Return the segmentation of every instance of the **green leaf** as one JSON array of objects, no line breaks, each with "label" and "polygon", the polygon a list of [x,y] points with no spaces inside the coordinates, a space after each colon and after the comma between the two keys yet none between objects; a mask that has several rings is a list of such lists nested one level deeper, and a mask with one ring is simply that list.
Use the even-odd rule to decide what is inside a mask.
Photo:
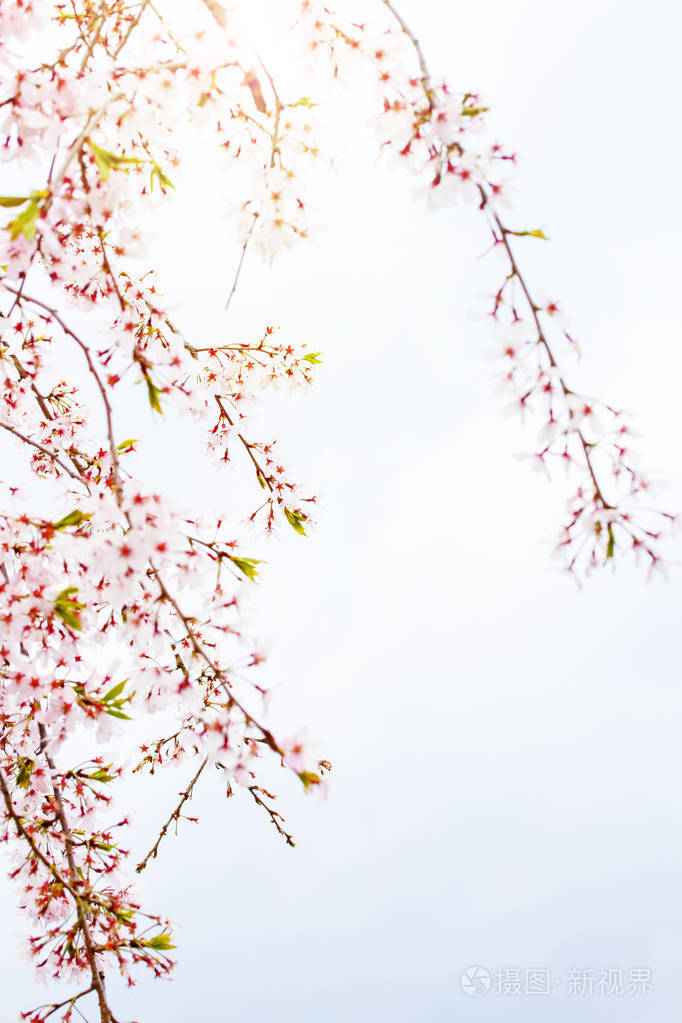
[{"label": "green leaf", "polygon": [[93,147],[93,151],[97,168],[101,179],[104,182],[108,180],[111,170],[111,165],[104,155],[102,150],[97,147]]},{"label": "green leaf", "polygon": [[54,608],[56,613],[64,622],[69,627],[79,632],[82,627],[79,612],[87,606],[75,600],[72,595],[78,593],[78,588],[72,586],[65,589],[56,597]]},{"label": "green leaf", "polygon": [[312,364],[321,364],[322,360],[318,356],[322,353],[308,353],[302,358],[306,361]]},{"label": "green leaf", "polygon": [[102,702],[108,702],[117,698],[123,692],[127,679],[115,686],[105,694],[102,698]]},{"label": "green leaf", "polygon": [[298,772],[298,777],[302,782],[305,790],[308,791],[313,787],[320,784],[321,779],[317,773],[308,771]]},{"label": "green leaf", "polygon": [[486,112],[490,109],[486,107],[470,106],[463,106],[461,112],[463,116],[474,117]]},{"label": "green leaf", "polygon": [[170,942],[171,936],[169,933],[163,933],[151,938],[143,940],[141,944],[145,947],[161,951],[171,950],[177,947]]},{"label": "green leaf", "polygon": [[19,207],[27,202],[37,202],[48,197],[50,193],[46,188],[41,190],[32,190],[28,196],[0,196],[0,207],[7,208]]},{"label": "green leaf", "polygon": [[21,206],[25,203],[30,201],[30,196],[20,197],[16,197],[0,196],[0,207],[8,208]]},{"label": "green leaf", "polygon": [[90,139],[87,139],[88,143],[92,150],[100,177],[102,181],[108,180],[112,169],[121,170],[126,170],[128,166],[140,165],[143,161],[137,158],[124,156],[112,153],[99,146]]},{"label": "green leaf", "polygon": [[615,547],[615,538],[612,526],[610,522],[607,528],[608,534],[608,539],[606,553],[606,558],[607,560],[614,557]]},{"label": "green leaf", "polygon": [[118,719],[127,720],[131,720],[130,716],[125,713],[121,710],[108,707],[105,712],[110,716],[112,716]]},{"label": "green leaf", "polygon": [[293,108],[301,106],[308,108],[312,108],[318,105],[310,100],[310,97],[304,96],[297,101],[288,105]]},{"label": "green leaf", "polygon": [[127,696],[122,697],[123,692],[128,679],[126,679],[112,687],[101,699],[101,703],[105,705],[105,710],[107,714],[116,718],[124,720],[130,720],[130,716],[125,713],[122,709],[124,705],[132,700],[134,692]]},{"label": "green leaf", "polygon": [[253,581],[256,581],[258,577],[258,573],[256,566],[262,563],[260,559],[244,558],[228,555],[233,564],[248,578]]},{"label": "green leaf", "polygon": [[89,513],[84,513],[77,509],[76,509],[51,525],[56,530],[62,530],[70,526],[76,526],[89,519],[93,516]]},{"label": "green leaf", "polygon": [[155,178],[157,179],[164,194],[167,188],[173,188],[175,187],[172,182],[158,164],[154,162],[150,180],[150,187],[153,192]]},{"label": "green leaf", "polygon": [[114,780],[114,776],[109,774],[105,768],[100,768],[87,776],[90,780],[102,783],[108,783]]},{"label": "green leaf", "polygon": [[32,241],[35,239],[37,224],[37,220],[40,212],[38,204],[35,199],[31,199],[29,205],[12,221],[6,226],[10,231],[11,240],[14,240],[23,234],[27,240]]},{"label": "green leaf", "polygon": [[533,230],[511,231],[507,232],[518,237],[522,237],[527,236],[536,238],[544,240],[549,240],[542,230],[538,229]]},{"label": "green leaf", "polygon": [[285,506],[284,509],[284,513],[287,520],[295,531],[301,535],[307,535],[304,528],[303,523],[306,517],[300,513]]},{"label": "green leaf", "polygon": [[152,409],[160,414],[163,412],[160,400],[161,391],[158,389],[149,376],[146,376],[146,380],[149,402]]},{"label": "green leaf", "polygon": [[29,788],[35,764],[31,758],[20,756],[17,761],[17,765],[16,784],[25,790]]},{"label": "green leaf", "polygon": [[127,439],[122,442],[117,446],[117,450],[122,453],[126,453],[132,450],[134,445],[138,441],[135,439]]}]

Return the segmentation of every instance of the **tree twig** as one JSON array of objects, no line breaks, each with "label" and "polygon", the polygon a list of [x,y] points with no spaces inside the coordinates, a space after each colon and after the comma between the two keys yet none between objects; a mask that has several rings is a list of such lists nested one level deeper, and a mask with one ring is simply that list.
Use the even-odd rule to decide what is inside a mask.
[{"label": "tree twig", "polygon": [[135,872],[140,873],[145,869],[149,860],[157,857],[159,847],[169,828],[173,821],[178,822],[180,818],[182,809],[184,805],[192,796],[194,787],[206,766],[208,762],[208,758],[204,758],[199,768],[184,791],[180,793],[181,799],[161,829],[159,835],[154,844],[149,851],[137,865]]}]

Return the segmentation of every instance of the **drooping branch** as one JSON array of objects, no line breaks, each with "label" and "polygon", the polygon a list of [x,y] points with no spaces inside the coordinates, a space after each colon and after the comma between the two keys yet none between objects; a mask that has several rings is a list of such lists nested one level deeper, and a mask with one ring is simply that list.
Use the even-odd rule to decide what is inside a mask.
[{"label": "drooping branch", "polygon": [[58,772],[49,750],[48,738],[44,725],[39,724],[38,728],[44,755],[50,774],[56,814],[61,829],[69,872],[70,890],[74,896],[78,918],[78,924],[82,934],[92,980],[92,986],[97,994],[101,1023],[118,1023],[108,1004],[104,982],[104,975],[100,970],[88,919],[88,907],[80,892],[82,882],[74,858],[74,839],[67,817],[58,780]]},{"label": "drooping branch", "polygon": [[194,788],[205,768],[208,762],[207,758],[204,758],[199,768],[190,781],[186,789],[180,793],[181,799],[174,809],[165,823],[162,827],[158,836],[154,844],[140,862],[136,865],[136,872],[141,873],[146,867],[149,860],[157,857],[160,845],[166,835],[169,828],[174,821],[177,825],[182,815],[182,810],[186,802],[192,798]]},{"label": "drooping branch", "polygon": [[[13,821],[18,834],[28,845],[32,855],[43,864],[60,887],[69,893],[73,900],[78,919],[78,925],[83,935],[93,985],[76,997],[79,998],[93,990],[97,992],[101,1023],[117,1023],[107,1001],[103,978],[96,960],[96,955],[87,918],[91,899],[84,896],[81,890],[81,880],[76,868],[73,853],[73,837],[66,816],[60,790],[56,778],[56,768],[49,754],[43,752],[51,773],[56,815],[62,831],[69,872],[66,876],[56,867],[55,863],[42,852],[14,808],[12,798],[4,774],[0,768],[0,788],[7,813]],[[41,744],[46,742],[47,737],[43,726],[40,726]],[[54,1006],[53,1011],[72,1002],[72,998]]]},{"label": "drooping branch", "polygon": [[16,437],[24,443],[33,447],[38,450],[70,477],[85,486],[86,490],[89,490],[87,482],[82,476],[75,473],[53,452],[24,434],[15,427],[5,423],[0,422],[0,427]]},{"label": "drooping branch", "polygon": [[[114,490],[119,506],[122,502],[122,492],[120,472],[120,462],[114,434],[112,406],[105,386],[92,358],[90,350],[82,340],[66,323],[58,311],[40,299],[24,294],[20,297],[22,302],[27,302],[44,311],[47,322],[54,320],[65,334],[75,342],[85,357],[89,371],[94,379],[102,400],[106,419],[109,452],[111,457]],[[17,295],[18,291],[3,281],[5,289]]]},{"label": "drooping branch", "polygon": [[[442,119],[448,124],[448,104],[452,102],[452,91],[445,85],[436,90],[419,40],[390,0],[381,0],[413,50],[420,72],[424,103],[415,102],[415,127],[411,140],[400,153],[407,156],[413,144],[419,144],[425,122],[432,127],[429,156],[437,168],[430,187],[437,188],[449,177],[474,183],[480,200],[479,207],[488,217],[495,246],[501,246],[508,264],[505,281],[496,296],[492,316],[497,318],[506,286],[512,281],[518,284],[526,306],[526,315],[535,330],[535,344],[544,351],[549,371],[543,370],[520,398],[522,408],[536,389],[545,393],[550,404],[548,429],[557,427],[551,400],[555,387],[564,399],[567,421],[556,431],[566,445],[560,456],[571,462],[574,458],[568,455],[569,438],[574,437],[579,455],[592,488],[592,496],[581,486],[573,500],[572,519],[562,532],[559,548],[570,548],[573,552],[567,568],[573,572],[584,545],[572,548],[580,529],[586,532],[585,544],[592,537],[589,566],[595,565],[600,543],[603,561],[613,558],[616,545],[615,526],[628,537],[633,551],[646,551],[652,568],[658,565],[660,557],[652,544],[660,538],[662,529],[669,528],[674,517],[666,512],[642,510],[645,517],[651,515],[662,525],[652,528],[638,521],[622,502],[646,487],[646,483],[640,485],[636,471],[625,459],[624,437],[628,430],[618,419],[620,414],[608,406],[602,406],[616,424],[617,436],[608,443],[601,438],[591,439],[582,422],[592,416],[594,403],[578,394],[569,386],[543,320],[557,309],[555,302],[545,307],[538,301],[513,247],[512,238],[530,236],[546,240],[543,231],[514,231],[503,221],[496,199],[502,188],[487,178],[472,177],[472,165],[456,161],[473,157],[454,131],[446,138],[439,134],[438,125]],[[622,476],[631,480],[629,492],[622,497],[607,495],[608,487],[604,478],[609,461],[599,470],[594,453],[608,450],[611,461],[611,471],[616,481]],[[462,101],[461,121],[480,117],[487,109],[476,105],[476,98],[467,93]],[[548,454],[554,454],[551,438],[537,455],[542,463]],[[490,152],[499,159],[514,159],[502,153],[502,147],[495,145]],[[512,303],[511,310],[513,326],[524,322]],[[510,342],[504,353],[512,360],[515,347]]]}]

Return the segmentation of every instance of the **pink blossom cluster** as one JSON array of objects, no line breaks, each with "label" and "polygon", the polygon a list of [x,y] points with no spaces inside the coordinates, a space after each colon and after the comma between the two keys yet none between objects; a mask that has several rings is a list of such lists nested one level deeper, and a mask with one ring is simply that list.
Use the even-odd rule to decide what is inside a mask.
[{"label": "pink blossom cluster", "polygon": [[[282,341],[271,326],[254,340],[189,338],[174,324],[149,265],[148,228],[171,192],[186,132],[212,130],[217,152],[243,158],[251,188],[238,215],[254,221],[249,231],[267,253],[306,232],[304,205],[291,183],[300,154],[312,155],[304,103],[282,103],[253,68],[208,4],[197,17],[167,23],[154,5],[35,3],[0,6],[0,151],[22,184],[0,200],[5,219],[0,235],[0,370],[2,435],[25,456],[29,482],[4,484],[0,521],[1,715],[0,780],[5,810],[2,839],[13,847],[13,874],[34,927],[30,948],[37,968],[57,978],[84,977],[85,987],[65,1002],[41,1007],[25,1017],[40,1022],[59,1013],[69,1020],[82,997],[96,997],[102,1021],[113,1020],[102,978],[111,964],[132,981],[135,964],[166,974],[172,964],[169,922],[143,911],[130,876],[125,834],[129,821],[112,804],[117,782],[135,768],[149,770],[188,759],[219,765],[229,783],[246,790],[290,843],[270,794],[258,778],[267,753],[299,777],[305,789],[319,785],[326,764],[311,763],[297,739],[277,738],[266,723],[257,647],[245,628],[241,595],[257,576],[259,563],[239,541],[245,527],[226,514],[201,521],[136,478],[137,441],[119,433],[131,395],[159,415],[197,423],[218,472],[238,448],[252,476],[257,506],[250,517],[271,532],[279,522],[305,535],[312,502],[282,464],[275,443],[252,438],[253,409],[268,388],[307,388],[319,356]],[[147,737],[136,757],[126,737],[131,722],[147,722]],[[86,748],[112,739],[117,753],[93,756]]]},{"label": "pink blossom cluster", "polygon": [[515,246],[520,237],[546,242],[544,231],[512,229],[501,211],[512,206],[511,177],[517,156],[491,137],[487,124],[489,109],[478,94],[459,92],[432,78],[420,44],[390,0],[381,0],[385,16],[369,20],[355,12],[343,16],[317,0],[302,0],[301,16],[309,31],[308,48],[313,59],[335,77],[347,78],[350,66],[369,65],[373,70],[379,114],[376,119],[380,144],[417,179],[418,191],[436,208],[462,200],[476,206],[485,217],[495,253],[502,254],[503,278],[489,309],[499,342],[496,354],[501,365],[500,380],[511,399],[511,408],[542,423],[533,462],[549,475],[554,465],[562,465],[577,484],[568,502],[567,517],[556,543],[557,558],[577,578],[612,560],[618,552],[629,551],[653,570],[662,568],[661,546],[676,524],[674,516],[651,505],[652,478],[639,468],[632,429],[620,411],[578,392],[569,384],[562,362],[578,350],[557,302],[541,295],[522,270]]}]

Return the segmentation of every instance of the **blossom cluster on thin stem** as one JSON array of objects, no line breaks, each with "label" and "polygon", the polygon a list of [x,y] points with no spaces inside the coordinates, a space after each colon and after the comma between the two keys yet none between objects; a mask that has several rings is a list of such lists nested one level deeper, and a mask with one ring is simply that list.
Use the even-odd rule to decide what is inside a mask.
[{"label": "blossom cluster on thin stem", "polygon": [[520,238],[547,242],[543,230],[512,228],[507,211],[513,208],[513,173],[517,154],[490,137],[488,106],[480,95],[455,89],[431,75],[421,45],[391,0],[381,0],[387,19],[376,17],[370,22],[341,17],[318,0],[302,0],[302,17],[309,26],[309,49],[316,62],[326,65],[334,76],[344,80],[351,66],[361,62],[373,68],[376,84],[377,128],[382,149],[414,176],[428,205],[438,209],[461,201],[475,206],[485,218],[493,252],[502,255],[503,276],[487,310],[497,344],[491,353],[498,364],[501,390],[508,395],[508,410],[538,424],[537,445],[531,457],[536,468],[548,475],[559,465],[574,482],[555,550],[558,560],[577,579],[628,551],[654,571],[663,568],[662,545],[674,526],[675,516],[653,505],[651,476],[640,468],[632,427],[622,412],[592,396],[579,393],[571,385],[564,363],[579,351],[575,339],[569,331],[563,307],[532,284],[516,251]]}]

